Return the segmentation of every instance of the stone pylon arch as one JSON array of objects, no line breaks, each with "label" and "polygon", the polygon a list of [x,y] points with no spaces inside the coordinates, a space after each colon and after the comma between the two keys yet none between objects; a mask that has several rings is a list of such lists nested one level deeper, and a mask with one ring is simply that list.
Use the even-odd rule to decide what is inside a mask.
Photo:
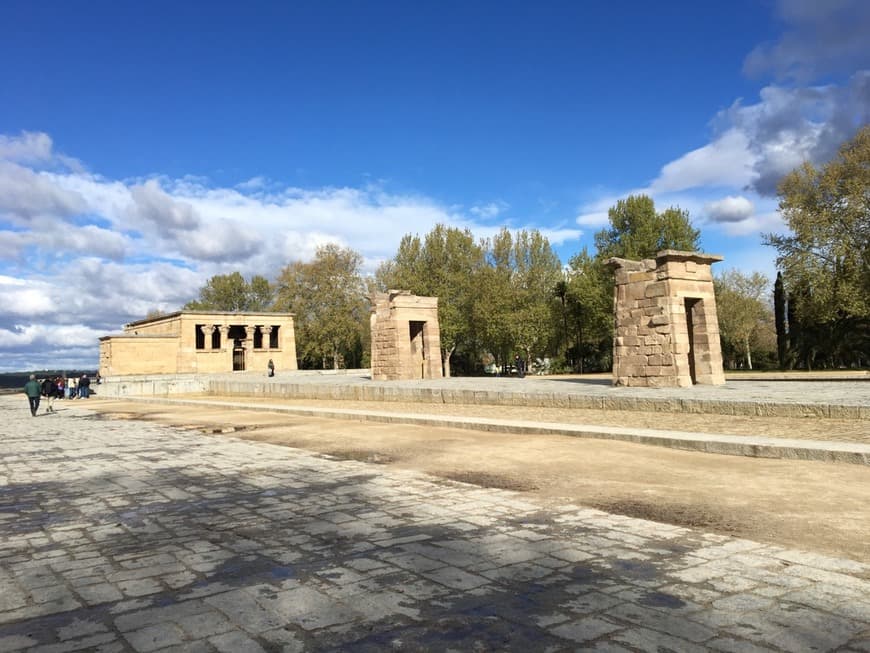
[{"label": "stone pylon arch", "polygon": [[722,256],[663,249],[652,259],[637,261],[615,258],[606,261],[615,273],[614,305],[615,309],[615,329],[613,353],[613,380],[615,385],[656,387],[689,386],[696,384],[725,384],[711,264],[724,260]]}]

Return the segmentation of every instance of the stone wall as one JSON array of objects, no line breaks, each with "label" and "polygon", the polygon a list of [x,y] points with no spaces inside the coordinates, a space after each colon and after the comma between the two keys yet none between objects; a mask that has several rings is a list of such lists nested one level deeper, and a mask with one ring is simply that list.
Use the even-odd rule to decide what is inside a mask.
[{"label": "stone wall", "polygon": [[[181,311],[124,325],[124,333],[100,338],[100,372],[103,377],[148,374],[219,373],[236,370],[236,354],[246,370],[266,370],[269,359],[273,360],[277,370],[297,370],[294,318],[291,313],[241,313],[194,311]],[[271,341],[274,334],[276,342],[273,348]]]},{"label": "stone wall", "polygon": [[721,384],[725,382],[723,369],[711,265],[722,260],[721,256],[671,250],[659,251],[655,258],[640,261],[612,258],[607,262],[615,271],[614,305],[615,321],[613,376],[615,385],[660,387],[676,386],[685,387],[695,384]]},{"label": "stone wall", "polygon": [[372,297],[371,330],[372,353],[371,358],[373,380],[406,380],[443,377],[440,346],[440,330],[438,321],[437,298],[415,296],[406,291],[391,290],[387,293],[378,293]]}]

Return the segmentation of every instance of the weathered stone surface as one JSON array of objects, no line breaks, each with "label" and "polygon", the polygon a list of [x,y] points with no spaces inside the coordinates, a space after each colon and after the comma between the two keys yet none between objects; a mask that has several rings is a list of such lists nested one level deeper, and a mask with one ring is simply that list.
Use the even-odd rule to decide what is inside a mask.
[{"label": "weathered stone surface", "polygon": [[393,291],[375,294],[372,299],[371,327],[372,355],[372,380],[406,380],[442,377],[440,342],[440,332],[437,307],[438,298],[415,296],[406,291]]},{"label": "weathered stone surface", "polygon": [[655,260],[633,261],[612,258],[607,262],[615,268],[615,303],[616,337],[614,341],[614,384],[619,386],[688,387],[695,383],[716,385],[724,383],[714,291],[710,266],[723,257],[697,253],[666,250],[658,253]]},{"label": "weathered stone surface", "polygon": [[103,377],[152,374],[214,373],[256,369],[266,373],[268,363],[271,359],[278,370],[297,370],[294,315],[290,313],[240,313],[201,311],[181,311],[124,325],[123,333],[100,337],[100,373]]}]

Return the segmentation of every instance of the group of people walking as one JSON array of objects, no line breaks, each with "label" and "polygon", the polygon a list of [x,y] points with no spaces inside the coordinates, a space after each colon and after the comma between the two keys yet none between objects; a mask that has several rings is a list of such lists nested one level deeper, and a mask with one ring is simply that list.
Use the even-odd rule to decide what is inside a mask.
[{"label": "group of people walking", "polygon": [[[85,399],[89,398],[91,391],[90,387],[91,381],[87,374],[83,374],[79,379],[62,377],[47,377],[41,381],[36,378],[35,374],[31,374],[23,389],[28,399],[32,416],[36,416],[40,404],[41,398],[46,397],[46,413],[55,412],[53,404],[55,399],[61,400],[65,399],[69,400],[78,398]],[[96,383],[100,383],[99,372],[95,378]]]}]

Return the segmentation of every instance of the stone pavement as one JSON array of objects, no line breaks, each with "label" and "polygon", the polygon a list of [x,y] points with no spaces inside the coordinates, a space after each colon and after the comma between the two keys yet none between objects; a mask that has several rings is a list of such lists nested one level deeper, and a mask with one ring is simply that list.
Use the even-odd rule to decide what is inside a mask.
[{"label": "stone pavement", "polygon": [[143,422],[99,419],[83,405],[62,405],[56,414],[31,418],[23,397],[0,397],[0,651],[335,651],[432,650],[481,651],[662,650],[685,651],[827,650],[870,651],[870,565],[564,505],[537,504],[513,492],[481,488],[267,444],[206,435]]}]

